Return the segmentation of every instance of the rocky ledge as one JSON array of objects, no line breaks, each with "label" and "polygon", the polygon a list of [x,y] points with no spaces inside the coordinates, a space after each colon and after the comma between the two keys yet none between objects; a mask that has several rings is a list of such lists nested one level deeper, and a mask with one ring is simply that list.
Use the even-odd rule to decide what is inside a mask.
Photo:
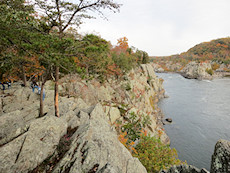
[{"label": "rocky ledge", "polygon": [[133,158],[129,151],[119,142],[115,127],[116,121],[126,122],[129,115],[122,112],[134,112],[144,114],[149,116],[150,123],[146,128],[150,134],[157,137],[160,129],[162,130],[160,138],[163,142],[168,143],[169,141],[167,135],[163,130],[162,115],[157,105],[158,100],[164,96],[164,90],[162,84],[162,80],[157,78],[151,66],[152,65],[142,65],[137,69],[133,70],[120,81],[110,79],[102,84],[95,80],[87,81],[75,76],[67,76],[60,80],[60,96],[59,100],[60,110],[60,118],[54,117],[54,108],[53,103],[54,93],[52,89],[53,83],[49,81],[45,86],[46,96],[44,103],[44,117],[39,117],[39,95],[33,93],[31,89],[26,87],[22,87],[18,84],[12,84],[12,88],[1,93],[0,104],[0,172],[64,172],[111,173],[145,173],[146,170],[137,158]]},{"label": "rocky ledge", "polygon": [[[135,173],[146,172],[145,168],[142,165],[137,158],[133,158],[127,149],[118,141],[117,134],[109,124],[103,108],[100,104],[91,107],[85,108],[78,107],[77,100],[61,98],[61,102],[60,107],[62,111],[60,118],[54,117],[52,107],[49,107],[46,116],[39,118],[36,113],[36,109],[29,111],[25,107],[21,112],[15,111],[1,115],[0,118],[0,135],[1,139],[0,154],[0,172],[65,172],[85,172],[90,173],[96,172],[105,173],[112,172],[116,173],[123,172]],[[7,125],[7,129],[3,128]],[[83,101],[81,105],[85,104]]]}]

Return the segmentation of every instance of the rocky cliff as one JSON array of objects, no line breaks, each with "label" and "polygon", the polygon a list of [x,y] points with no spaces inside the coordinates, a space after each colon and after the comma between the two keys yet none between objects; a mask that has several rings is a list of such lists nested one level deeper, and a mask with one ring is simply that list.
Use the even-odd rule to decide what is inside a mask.
[{"label": "rocky cliff", "polygon": [[112,126],[115,126],[117,121],[121,122],[122,124],[126,123],[129,117],[132,112],[140,116],[149,117],[150,124],[145,128],[152,136],[159,136],[163,143],[169,144],[169,139],[164,130],[162,122],[163,115],[157,105],[158,101],[165,96],[164,94],[165,92],[163,88],[163,79],[159,79],[155,74],[153,67],[149,64],[145,64],[134,70],[132,70],[126,75],[121,78],[123,79],[109,79],[103,83],[98,82],[100,81],[94,80],[87,81],[75,76],[70,76],[66,77],[61,80],[60,84],[61,95],[78,98],[82,99],[87,105],[93,105],[99,102],[103,105],[104,110]]},{"label": "rocky cliff", "polygon": [[[110,79],[102,84],[95,80],[88,81],[83,80],[76,76],[69,76],[62,79],[60,87],[62,97],[60,97],[60,119],[54,116],[52,81],[46,84],[46,98],[44,102],[45,106],[45,117],[39,117],[39,95],[32,92],[30,88],[23,88],[19,85],[13,84],[11,89],[1,93],[0,102],[0,172],[68,172],[107,173],[111,172],[118,173],[145,173],[146,170],[137,158],[133,158],[130,153],[119,141],[114,127],[117,120],[126,123],[131,112],[137,112],[135,114],[149,116],[150,123],[146,128],[153,136],[160,136],[163,142],[168,143],[169,140],[163,129],[162,122],[162,115],[156,104],[159,98],[164,97],[164,91],[162,85],[162,80],[157,78],[151,65],[142,65],[139,69],[133,70],[121,80],[114,80]],[[161,135],[158,134],[161,130]]]},{"label": "rocky cliff", "polygon": [[216,143],[214,153],[212,156],[211,171],[211,173],[216,173],[214,172],[220,173],[218,172],[222,173],[223,171],[223,173],[227,172],[226,173],[230,172],[230,142],[225,140],[220,140]]},{"label": "rocky cliff", "polygon": [[[87,81],[75,76],[69,76],[62,79],[60,87],[62,97],[59,98],[61,118],[54,117],[53,96],[53,86],[52,82],[48,82],[46,86],[45,113],[44,117],[39,117],[39,95],[32,92],[30,88],[24,88],[17,84],[13,84],[11,89],[1,92],[0,99],[0,173],[13,172],[37,172],[56,172],[103,173],[146,173],[146,170],[137,158],[133,158],[130,153],[119,141],[114,126],[118,120],[125,124],[129,116],[129,112],[132,111],[150,116],[151,124],[145,128],[154,136],[161,137],[162,142],[169,143],[168,136],[164,133],[162,125],[162,115],[156,104],[159,98],[164,97],[164,91],[162,85],[162,80],[157,78],[150,65],[142,65],[139,69],[133,70],[121,80],[108,80],[102,84],[95,80]],[[229,172],[230,164],[230,145],[228,141],[220,140],[216,145],[212,160],[211,173],[225,173]],[[166,173],[207,173],[206,169],[200,169],[187,165],[174,166],[167,171],[160,171]],[[159,136],[159,129],[163,134]]]}]

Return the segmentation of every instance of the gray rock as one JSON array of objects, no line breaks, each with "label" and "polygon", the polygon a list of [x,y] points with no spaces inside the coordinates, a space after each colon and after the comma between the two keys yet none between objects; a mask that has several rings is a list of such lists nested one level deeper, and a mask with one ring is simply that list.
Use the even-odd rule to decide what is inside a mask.
[{"label": "gray rock", "polygon": [[201,170],[191,165],[180,165],[178,166],[174,166],[170,168],[170,169],[166,171],[165,170],[158,172],[161,173],[210,173],[205,169],[201,169]]},{"label": "gray rock", "polygon": [[172,123],[172,118],[167,118],[164,120],[170,123]]},{"label": "gray rock", "polygon": [[93,170],[102,173],[143,173],[147,172],[143,166],[138,159],[132,157],[128,150],[119,142],[117,136],[110,126],[106,120],[104,111],[101,105],[97,104],[91,112],[90,114],[86,114],[80,113],[80,118],[87,116],[89,117],[88,121],[85,119],[81,121],[81,124],[75,133],[73,137],[74,138],[72,142],[71,147],[66,153],[59,163],[56,166],[53,172],[56,173],[68,172],[73,173],[77,172],[81,173],[85,172],[89,172]]},{"label": "gray rock", "polygon": [[220,140],[216,143],[214,153],[212,156],[211,169],[211,173],[226,173],[230,172],[230,142],[225,140]]},{"label": "gray rock", "polygon": [[141,64],[141,67],[144,72],[145,75],[150,77],[151,78],[156,78],[155,72],[153,66],[150,64]]},{"label": "gray rock", "polygon": [[105,109],[106,114],[109,118],[109,120],[112,124],[118,119],[121,117],[119,109],[115,107],[112,107],[106,106]]},{"label": "gray rock", "polygon": [[206,72],[206,69],[212,69],[210,63],[197,63],[193,61],[191,62],[184,67],[181,74],[186,78],[193,79],[198,79],[200,80],[207,79],[209,80],[213,78],[211,75]]},{"label": "gray rock", "polygon": [[17,173],[23,172],[27,172],[33,169],[47,158],[53,154],[59,142],[61,137],[66,133],[67,127],[67,123],[56,117],[49,117],[47,116],[40,119],[33,121],[30,126],[28,132],[20,136],[14,140],[7,144],[6,144],[0,148],[0,172],[19,172]]},{"label": "gray rock", "polygon": [[20,117],[21,113],[19,110],[11,113],[3,114],[5,115],[0,116],[0,145],[1,145],[8,142],[13,139],[17,136],[21,134],[26,131],[25,123],[23,118],[21,115]]}]

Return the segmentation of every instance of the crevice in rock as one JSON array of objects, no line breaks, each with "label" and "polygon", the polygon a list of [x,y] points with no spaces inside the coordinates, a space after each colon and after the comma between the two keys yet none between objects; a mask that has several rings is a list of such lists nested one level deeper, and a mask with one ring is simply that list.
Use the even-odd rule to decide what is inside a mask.
[{"label": "crevice in rock", "polygon": [[68,127],[67,132],[66,134],[62,136],[57,147],[55,152],[49,157],[46,159],[39,165],[31,171],[28,173],[33,173],[42,172],[51,173],[55,167],[59,162],[65,155],[69,150],[71,146],[73,139],[72,137],[77,130],[78,129],[78,125],[77,127],[73,128]]},{"label": "crevice in rock", "polygon": [[[77,143],[77,146],[75,148],[72,156],[71,159],[72,160],[74,156],[74,152],[75,154],[77,150],[80,144],[81,143]],[[78,138],[78,137],[77,136],[77,138]]]},{"label": "crevice in rock", "polygon": [[32,170],[27,173],[34,173],[43,172],[45,171],[47,173],[51,173],[54,167],[53,162],[54,164],[55,159],[57,156],[57,152],[54,152],[51,156],[44,160],[42,163]]},{"label": "crevice in rock", "polygon": [[87,151],[88,150],[83,148],[87,145],[88,141],[85,141],[80,151],[81,151],[82,155],[81,153],[82,158],[81,163],[83,164],[86,158],[85,152],[86,154]]},{"label": "crevice in rock", "polygon": [[27,96],[27,101],[29,101],[30,95]]},{"label": "crevice in rock", "polygon": [[[29,127],[22,133],[21,133],[10,140],[0,145],[0,148],[7,144],[11,142],[17,138],[23,135],[27,132],[28,132],[29,128]],[[1,137],[0,140],[2,139]]]},{"label": "crevice in rock", "polygon": [[71,162],[70,163],[68,167],[66,168],[65,169],[64,173],[69,173],[71,168],[75,162],[77,158]]},{"label": "crevice in rock", "polygon": [[24,144],[27,137],[26,135],[25,137],[20,148],[16,158],[15,163],[16,163],[19,158],[21,152]]}]

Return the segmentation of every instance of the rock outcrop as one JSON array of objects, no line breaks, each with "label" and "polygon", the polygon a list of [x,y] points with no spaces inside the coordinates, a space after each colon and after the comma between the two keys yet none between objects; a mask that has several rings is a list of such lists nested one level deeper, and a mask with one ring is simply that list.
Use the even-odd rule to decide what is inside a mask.
[{"label": "rock outcrop", "polygon": [[[63,173],[68,172],[73,173],[77,172],[82,173],[146,173],[146,170],[137,158],[133,158],[129,151],[119,142],[114,125],[119,120],[125,123],[129,115],[123,112],[132,112],[149,115],[151,123],[146,128],[152,136],[158,137],[158,131],[163,129],[162,124],[162,114],[156,104],[160,98],[164,97],[164,90],[162,86],[163,80],[157,78],[151,66],[147,65],[142,65],[139,69],[133,70],[120,81],[111,80],[103,84],[93,80],[89,82],[78,80],[67,83],[65,78],[60,87],[62,96],[59,100],[60,110],[60,118],[54,117],[53,96],[52,83],[48,82],[46,86],[46,97],[44,102],[44,106],[45,117],[39,117],[39,95],[31,91],[31,89],[22,87],[18,84],[13,84],[12,88],[1,93],[0,102],[0,172],[34,173],[43,172]],[[212,160],[211,173],[225,173],[229,172],[230,164],[230,143],[221,139],[216,145]],[[186,165],[181,165],[162,172],[174,173],[208,173],[205,169],[198,169],[192,166]],[[160,136],[163,142],[168,143],[168,138],[166,134],[164,133]],[[132,105],[129,107],[124,105]]]},{"label": "rock outcrop", "polygon": [[[60,97],[60,118],[54,117],[54,113],[53,106],[48,98],[45,101],[46,105],[45,109],[47,114],[43,117],[38,117],[38,106],[31,106],[31,102],[35,105],[39,105],[38,96],[29,89],[18,87],[7,90],[3,96],[3,100],[7,102],[7,109],[3,105],[3,110],[7,112],[0,114],[0,138],[1,142],[0,147],[0,172],[48,172],[77,172],[81,173],[86,172],[108,173],[111,172],[118,173],[122,172],[135,173],[146,172],[146,170],[137,158],[133,158],[130,153],[119,141],[116,133],[110,125],[107,117],[101,104],[97,104],[89,107],[84,101],[79,98],[72,98]],[[27,96],[26,99],[22,99],[19,105],[19,100],[21,91]],[[52,95],[50,91],[46,91],[48,95]],[[14,110],[16,103],[18,110]],[[17,92],[17,95],[13,94]]]},{"label": "rock outcrop", "polygon": [[174,166],[169,169],[170,170],[164,171],[160,171],[160,173],[208,173],[210,172],[205,169],[199,169],[191,165],[180,165],[178,166]]},{"label": "rock outcrop", "polygon": [[212,73],[211,75],[212,68],[210,63],[198,63],[193,61],[193,62],[188,63],[183,69],[181,72],[182,76],[184,76],[186,78],[193,79],[197,79],[201,80],[203,79],[207,79],[209,80],[213,78]]},{"label": "rock outcrop", "polygon": [[[212,156],[211,167],[210,173],[229,173],[230,171],[230,141],[223,140],[219,140],[216,144],[215,146],[214,153]],[[181,165],[177,166],[174,166],[169,169],[170,170],[165,171],[165,170],[159,172],[162,173],[208,173],[210,172],[205,169],[199,169],[191,165]]]},{"label": "rock outcrop", "polygon": [[146,170],[137,158],[133,158],[129,151],[119,142],[117,134],[114,128],[117,120],[121,121],[125,123],[129,117],[129,113],[134,112],[139,115],[149,116],[150,123],[146,128],[152,136],[158,137],[158,131],[162,129],[161,140],[167,144],[169,141],[168,137],[163,130],[162,119],[162,115],[157,105],[158,100],[164,96],[163,80],[157,78],[151,65],[142,65],[137,69],[132,71],[120,80],[109,80],[103,84],[95,80],[89,81],[84,81],[78,77],[62,78],[62,83],[59,88],[61,92],[59,100],[60,118],[54,117],[54,112],[52,82],[48,81],[45,87],[46,95],[44,106],[45,117],[39,117],[39,96],[30,89],[26,87],[22,87],[18,84],[12,84],[12,88],[4,91],[1,95],[0,124],[0,172],[90,172],[105,173],[109,172],[120,173],[145,173]]},{"label": "rock outcrop", "polygon": [[168,144],[170,141],[167,135],[164,130],[162,121],[163,115],[160,109],[158,108],[157,103],[161,98],[165,97],[164,93],[163,84],[163,79],[159,79],[155,74],[153,66],[150,64],[145,64],[134,70],[131,70],[128,74],[122,77],[122,79],[110,79],[106,80],[103,84],[96,80],[87,81],[82,79],[77,76],[68,76],[64,78],[60,81],[61,85],[60,84],[61,95],[79,98],[83,100],[87,105],[93,105],[99,102],[103,105],[104,110],[109,119],[112,126],[115,126],[117,121],[123,122],[123,124],[127,123],[127,119],[129,118],[129,113],[135,112],[136,114],[145,116],[145,117],[149,116],[150,125],[145,128],[151,135],[156,137],[160,136],[162,142]]},{"label": "rock outcrop", "polygon": [[225,140],[220,140],[216,143],[214,153],[212,156],[211,171],[211,173],[226,173],[230,172],[230,142]]}]

